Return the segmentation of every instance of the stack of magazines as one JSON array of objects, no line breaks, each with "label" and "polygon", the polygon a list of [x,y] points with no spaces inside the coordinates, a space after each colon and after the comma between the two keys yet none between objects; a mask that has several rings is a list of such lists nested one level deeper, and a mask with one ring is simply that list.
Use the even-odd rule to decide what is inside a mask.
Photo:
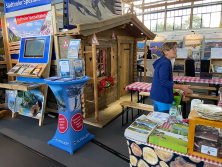
[{"label": "stack of magazines", "polygon": [[147,119],[146,115],[142,115],[134,121],[125,131],[124,136],[128,138],[129,138],[142,142],[148,142],[149,135],[157,128],[157,123],[155,123]]}]

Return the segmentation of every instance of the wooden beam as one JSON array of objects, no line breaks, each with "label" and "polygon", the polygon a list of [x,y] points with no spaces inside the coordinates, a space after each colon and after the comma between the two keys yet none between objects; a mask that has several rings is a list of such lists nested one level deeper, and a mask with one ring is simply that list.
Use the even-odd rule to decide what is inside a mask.
[{"label": "wooden beam", "polygon": [[165,11],[164,24],[164,31],[166,31],[166,22],[167,12],[166,11],[167,7],[165,5]]},{"label": "wooden beam", "polygon": [[4,3],[0,3],[0,6],[3,6],[4,8]]},{"label": "wooden beam", "polygon": [[[7,70],[8,72],[11,68],[12,70],[12,63],[10,51],[9,46],[9,41],[8,36],[7,25],[6,20],[4,16],[0,16],[2,27],[3,42],[4,44],[5,55],[7,66]],[[10,76],[8,76],[8,80],[10,81],[14,80],[14,77]]]},{"label": "wooden beam", "polygon": [[194,5],[193,1],[192,3],[191,6],[192,4],[191,9],[190,22],[190,29],[192,29],[192,25],[193,15],[193,3]]},{"label": "wooden beam", "polygon": [[[57,64],[56,62],[57,68],[57,74],[59,74],[58,61],[60,58],[59,43],[58,37],[59,39],[59,37],[54,35],[54,45],[56,57],[56,60]],[[56,7],[54,4],[52,7],[52,13],[53,25],[53,29],[55,35],[57,33],[57,29],[56,16]]]},{"label": "wooden beam", "polygon": [[146,64],[147,58],[147,36],[145,39],[144,53],[144,82],[146,82],[146,66],[147,62]]},{"label": "wooden beam", "polygon": [[201,1],[203,0],[178,0],[180,1],[172,2],[168,3],[166,2],[160,4],[154,5],[145,6],[140,9],[148,9],[157,7],[166,6],[178,4],[192,2]]},{"label": "wooden beam", "polygon": [[96,45],[92,45],[92,52],[93,68],[93,73],[94,89],[94,93],[95,109],[95,122],[98,122],[99,121],[98,106],[98,95],[97,80],[97,72],[96,57],[97,57],[96,50]]},{"label": "wooden beam", "polygon": [[56,13],[57,18],[58,17],[62,17],[63,19],[63,15],[59,14]]}]

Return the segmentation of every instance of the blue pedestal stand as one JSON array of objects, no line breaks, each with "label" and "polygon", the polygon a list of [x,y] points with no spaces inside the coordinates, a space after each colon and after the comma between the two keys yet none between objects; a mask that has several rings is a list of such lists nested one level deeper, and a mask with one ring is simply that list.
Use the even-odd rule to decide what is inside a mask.
[{"label": "blue pedestal stand", "polygon": [[56,98],[58,106],[59,112],[59,114],[57,130],[54,137],[47,143],[50,145],[52,145],[68,152],[72,155],[75,151],[92,139],[96,138],[88,132],[84,126],[81,114],[81,98],[84,87],[87,82],[90,78],[86,76],[81,79],[76,80],[67,82],[51,81],[49,81],[45,80],[45,81],[51,89],[53,92]]}]

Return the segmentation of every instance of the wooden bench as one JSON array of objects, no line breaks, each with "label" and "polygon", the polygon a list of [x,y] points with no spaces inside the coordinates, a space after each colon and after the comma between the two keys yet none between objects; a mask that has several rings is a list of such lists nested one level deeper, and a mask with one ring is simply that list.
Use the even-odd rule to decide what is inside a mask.
[{"label": "wooden bench", "polygon": [[198,89],[209,90],[216,91],[216,88],[214,87],[210,87],[200,86],[196,86],[192,85],[188,88],[194,89]]},{"label": "wooden bench", "polygon": [[[128,111],[133,108],[136,109],[148,111],[153,112],[153,106],[151,105],[141,104],[143,103],[137,103],[128,101],[124,101],[119,104],[122,106],[122,126],[123,126],[128,123]],[[124,115],[125,111],[127,115],[126,118],[126,122],[124,125],[123,121],[124,123]],[[132,113],[132,120],[134,119],[133,114],[133,110]],[[125,108],[125,107],[127,107],[126,111]]]},{"label": "wooden bench", "polygon": [[197,98],[204,99],[209,99],[217,101],[218,100],[218,96],[205,95],[201,94],[186,94],[187,97]]}]

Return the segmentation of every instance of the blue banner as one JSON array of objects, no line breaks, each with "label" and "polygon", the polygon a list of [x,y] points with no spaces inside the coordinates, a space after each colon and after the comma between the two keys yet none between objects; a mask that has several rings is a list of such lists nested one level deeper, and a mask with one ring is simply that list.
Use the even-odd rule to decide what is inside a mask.
[{"label": "blue banner", "polygon": [[51,4],[51,0],[4,0],[4,7],[5,13],[7,13],[19,10],[35,7],[45,5]]}]

